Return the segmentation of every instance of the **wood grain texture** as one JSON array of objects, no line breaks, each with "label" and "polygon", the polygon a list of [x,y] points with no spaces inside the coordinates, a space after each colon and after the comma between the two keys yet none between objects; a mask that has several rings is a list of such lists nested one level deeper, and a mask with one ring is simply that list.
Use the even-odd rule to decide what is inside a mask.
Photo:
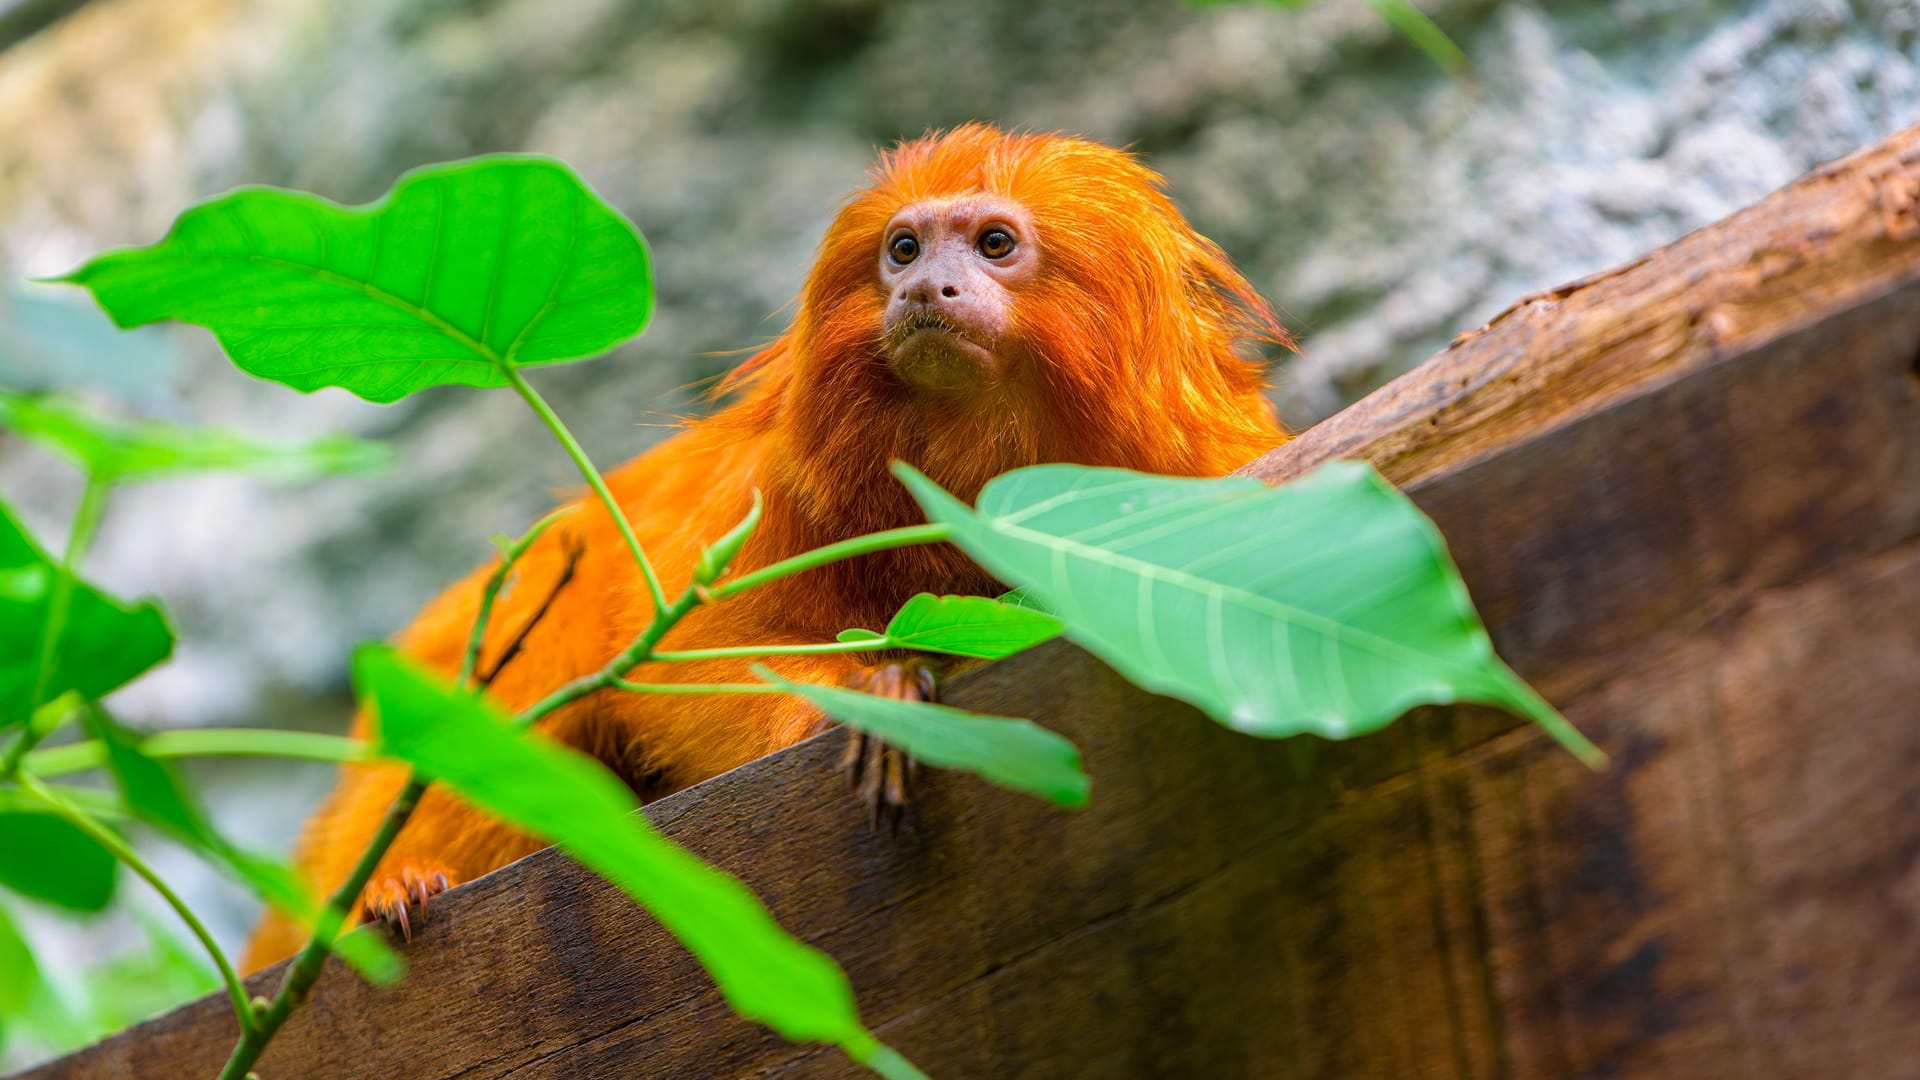
[{"label": "wood grain texture", "polygon": [[[1076,649],[1050,645],[955,681],[949,698],[971,708],[1032,716],[1079,742],[1096,783],[1091,810],[1066,814],[953,774],[932,775],[900,839],[871,836],[833,772],[842,737],[834,732],[655,803],[646,812],[671,835],[746,879],[789,928],[841,959],[875,1030],[937,1076],[1588,1077],[1920,1076],[1920,575],[1920,241],[1910,229],[1918,137],[1911,131],[1623,270],[1528,302],[1394,386],[1255,465],[1258,475],[1284,478],[1334,453],[1375,457],[1440,524],[1504,655],[1615,756],[1614,769],[1593,775],[1530,729],[1484,709],[1424,709],[1384,734],[1349,743],[1263,742],[1228,733],[1176,703],[1139,693]],[[548,850],[447,894],[411,948],[409,980],[375,992],[334,967],[262,1062],[262,1077],[839,1076],[853,1071],[836,1052],[784,1043],[730,1015],[692,961],[623,896]],[[234,1036],[225,1001],[216,995],[26,1075],[42,1078],[211,1076]]]}]

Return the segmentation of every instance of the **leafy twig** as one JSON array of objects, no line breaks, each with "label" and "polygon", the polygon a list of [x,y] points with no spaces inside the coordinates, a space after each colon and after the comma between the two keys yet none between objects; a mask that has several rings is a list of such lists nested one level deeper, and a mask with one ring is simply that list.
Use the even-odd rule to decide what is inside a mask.
[{"label": "leafy twig", "polygon": [[855,641],[793,644],[768,644],[656,652],[649,659],[662,662],[691,662],[718,659],[786,655],[828,655],[875,651],[876,642],[870,638]]},{"label": "leafy twig", "polygon": [[[246,1026],[220,1076],[221,1080],[242,1080],[294,1008],[304,1000],[323,969],[333,941],[383,857],[416,808],[430,781],[412,772],[350,874],[333,893],[315,923],[311,937],[289,967],[274,998],[255,1014],[256,1024]],[[551,514],[531,528],[526,535],[503,550],[500,564],[485,586],[458,681],[465,686],[472,677],[493,604],[515,562],[557,517]]]},{"label": "leafy twig", "polygon": [[699,590],[690,586],[625,649],[597,671],[567,683],[516,717],[516,722],[522,726],[529,726],[555,710],[598,691],[613,687],[622,675],[650,658],[652,649],[669,630],[701,603]]},{"label": "leafy twig", "polygon": [[[365,744],[360,740],[324,734],[273,729],[215,728],[158,732],[139,741],[140,753],[152,758],[173,758],[215,756],[274,757],[336,763],[359,761],[367,757]],[[20,770],[45,778],[101,767],[107,762],[106,746],[98,740],[87,740],[35,751],[25,757]]]},{"label": "leafy twig", "polygon": [[902,547],[946,541],[952,533],[948,526],[939,524],[922,524],[878,532],[819,547],[754,571],[709,590],[708,599],[717,601],[790,575],[855,556]]},{"label": "leafy twig", "polygon": [[244,1036],[252,1034],[258,1026],[243,983],[207,927],[184,901],[120,836],[30,774],[23,772],[15,775],[21,789],[33,795],[104,847],[152,887],[188,927],[214,962],[225,985]]},{"label": "leafy twig", "polygon": [[562,569],[540,604],[487,670],[476,678],[477,685],[483,688],[490,687],[508,663],[519,653],[528,637],[546,616],[560,593],[572,580],[583,552],[578,542],[570,542]]},{"label": "leafy twig", "polygon": [[[651,693],[786,693],[783,688],[769,684],[707,684],[657,685],[628,682],[621,676],[651,659],[660,640],[696,607],[796,573],[866,553],[947,539],[946,526],[913,526],[824,546],[771,565],[714,589],[694,582],[669,605],[627,519],[564,423],[511,366],[505,366],[508,378],[566,447],[615,520],[641,568],[656,604],[656,616],[632,643],[595,672],[564,685],[515,717],[516,725],[526,727],[563,706],[606,688]],[[243,1033],[221,1075],[221,1080],[241,1080],[293,1009],[304,999],[321,972],[332,941],[378,864],[417,805],[429,782],[413,774],[387,813],[354,870],[333,895],[317,921],[312,938],[294,960],[273,1000],[256,1013],[257,1025]],[[458,681],[465,686],[473,678],[492,606],[512,566],[552,518],[548,518],[503,552],[502,563],[486,584]],[[718,560],[703,570],[709,580],[725,571],[725,560],[738,550],[758,519],[758,503],[710,559]],[[489,673],[494,675],[552,603],[551,595]],[[572,559],[554,593],[572,578]]]},{"label": "leafy twig", "polygon": [[[54,671],[73,593],[77,568],[95,533],[111,483],[90,472],[68,535],[58,574],[53,584],[31,693],[27,700],[30,711],[39,705]],[[0,762],[0,778],[16,775],[23,757],[51,730],[28,723],[17,739],[9,746],[4,760]]]},{"label": "leafy twig", "polygon": [[513,388],[542,420],[574,461],[578,469],[610,514],[641,571],[651,597],[657,618],[667,609],[666,599],[657,575],[630,523],[606,484],[604,479],[568,428],[514,365],[503,361],[499,366]]},{"label": "leafy twig", "polygon": [[570,508],[564,508],[539,519],[518,541],[508,542],[496,536],[496,542],[500,547],[500,564],[489,577],[483,590],[457,681],[464,685],[476,669],[493,606],[514,565],[556,520],[570,512]]},{"label": "leafy twig", "polygon": [[218,1080],[244,1080],[271,1038],[306,997],[324,967],[333,939],[340,933],[347,916],[383,856],[412,813],[427,785],[424,781],[411,779],[389,810],[358,863],[318,916],[309,941],[293,961],[273,999],[253,1014],[254,1024],[244,1025],[242,1034]]},{"label": "leafy twig", "polygon": [[608,683],[611,688],[634,693],[677,695],[735,694],[769,694],[790,693],[783,687],[769,683],[640,683],[617,678]]}]

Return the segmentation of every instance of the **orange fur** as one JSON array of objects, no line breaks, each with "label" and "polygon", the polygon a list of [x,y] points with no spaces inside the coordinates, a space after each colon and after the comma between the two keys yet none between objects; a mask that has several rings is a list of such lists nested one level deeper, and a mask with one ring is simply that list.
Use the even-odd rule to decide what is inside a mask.
[{"label": "orange fur", "polygon": [[[1217,247],[1193,231],[1163,192],[1159,178],[1129,154],[1082,140],[970,126],[904,143],[886,154],[829,228],[790,329],[722,383],[741,398],[609,475],[610,487],[671,591],[688,578],[701,546],[741,519],[756,487],[765,497],[764,523],[734,564],[737,573],[846,537],[924,520],[886,466],[904,459],[969,501],[994,474],[1043,461],[1065,461],[1183,475],[1222,475],[1285,439],[1263,394],[1261,365],[1241,351],[1254,340],[1291,344],[1266,306]],[[980,192],[1013,198],[1030,210],[1044,246],[1039,275],[1014,297],[1016,332],[1037,361],[1025,375],[963,398],[920,396],[893,378],[879,349],[886,294],[875,269],[886,224],[897,209],[916,200]],[[573,578],[489,690],[505,710],[523,709],[565,681],[598,669],[641,630],[651,614],[647,592],[604,507],[588,498],[532,547],[492,615],[481,669],[527,623],[574,549],[582,552]],[[601,693],[543,720],[544,733],[599,757],[649,799],[679,789],[807,737],[823,723],[802,701],[752,696],[670,696]],[[666,638],[664,648],[829,640],[844,627],[879,627],[914,592],[993,594],[1000,587],[950,547],[918,547],[871,555],[804,574],[692,614]],[[393,902],[405,873],[465,882],[542,846],[432,788],[383,861],[366,896]],[[351,766],[303,836],[297,861],[316,888],[330,890],[345,878],[403,781],[393,767]],[[402,649],[443,672],[457,669],[487,573],[485,566],[435,600],[400,638]],[[750,680],[746,660],[646,665],[631,677],[650,682]],[[863,667],[855,656],[776,657],[770,665],[796,679],[840,684]],[[287,955],[300,943],[297,928],[271,915],[255,934],[244,963],[251,970]]]}]

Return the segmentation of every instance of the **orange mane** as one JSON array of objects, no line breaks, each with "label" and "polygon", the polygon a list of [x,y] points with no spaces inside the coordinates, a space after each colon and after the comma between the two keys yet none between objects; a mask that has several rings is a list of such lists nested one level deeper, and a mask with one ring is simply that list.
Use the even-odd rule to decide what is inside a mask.
[{"label": "orange mane", "polygon": [[[824,239],[789,330],[718,384],[717,393],[740,392],[740,401],[708,422],[785,434],[781,470],[805,501],[844,524],[892,457],[907,460],[966,498],[998,472],[1042,461],[1068,461],[1188,475],[1223,474],[1284,440],[1267,401],[1259,343],[1293,345],[1273,312],[1215,244],[1195,232],[1166,194],[1162,179],[1130,153],[1081,139],[1049,134],[1015,134],[973,123],[902,143],[881,156],[868,181],[838,212]],[[1044,252],[1036,281],[1018,291],[1014,329],[1040,361],[1028,381],[963,405],[913,403],[889,375],[881,349],[881,323],[888,296],[875,270],[885,226],[900,208],[918,200],[987,192],[1019,201],[1032,215]],[[878,524],[887,514],[854,513],[861,524]]]}]

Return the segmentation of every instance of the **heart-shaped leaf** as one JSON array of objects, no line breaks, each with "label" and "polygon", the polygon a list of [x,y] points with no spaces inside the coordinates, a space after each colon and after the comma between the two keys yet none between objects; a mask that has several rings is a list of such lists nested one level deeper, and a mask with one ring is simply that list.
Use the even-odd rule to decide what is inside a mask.
[{"label": "heart-shaped leaf", "polygon": [[380,202],[349,208],[301,192],[245,187],[184,212],[160,244],[103,254],[60,280],[87,286],[118,325],[126,327],[171,319],[207,327],[241,369],[303,391],[338,385],[374,402],[389,402],[434,385],[504,386],[510,382],[508,368],[593,357],[641,331],[651,315],[653,292],[648,254],[640,235],[563,164],[540,157],[496,155],[410,171]]},{"label": "heart-shaped leaf", "polygon": [[755,665],[756,674],[803,697],[837,721],[876,736],[931,765],[973,772],[998,785],[1047,799],[1061,806],[1080,809],[1088,803],[1091,781],[1082,769],[1079,751],[1069,740],[1027,720],[986,715],[928,702],[907,701],[841,688],[787,681],[764,666]]},{"label": "heart-shaped leaf", "polygon": [[766,1024],[790,1040],[839,1043],[857,1062],[871,1059],[878,1044],[860,1022],[847,978],[830,957],[788,936],[749,890],[729,875],[705,863],[658,833],[641,813],[630,789],[596,760],[511,723],[482,698],[461,691],[384,646],[366,646],[355,655],[354,678],[360,698],[374,710],[380,754],[404,761],[479,807],[548,840],[642,904],[702,962],[736,1012]]},{"label": "heart-shaped leaf", "polygon": [[1337,739],[1376,730],[1417,704],[1471,701],[1504,707],[1538,722],[1583,760],[1597,764],[1605,757],[1498,659],[1434,524],[1368,465],[1338,461],[1278,489],[1249,478],[1189,479],[1068,465],[1045,465],[1018,470],[989,482],[972,510],[907,465],[895,469],[932,520],[953,527],[952,541],[1001,579],[1028,592],[1066,623],[1066,635],[1145,689],[1186,700],[1228,726],[1265,737],[1310,732]]},{"label": "heart-shaped leaf", "polygon": [[151,601],[129,606],[74,578],[65,623],[52,671],[36,701],[33,694],[48,610],[62,572],[0,503],[0,727],[20,723],[40,705],[72,690],[88,699],[99,699],[170,655],[174,638],[162,611]]},{"label": "heart-shaped leaf", "polygon": [[299,445],[271,445],[228,430],[186,428],[159,422],[126,423],[102,417],[73,402],[57,398],[28,396],[0,390],[0,426],[64,455],[100,482],[118,482],[205,471],[240,471],[277,479],[292,480],[327,474],[364,471],[384,466],[391,456],[385,446],[342,436],[330,436]]},{"label": "heart-shaped leaf", "polygon": [[872,642],[877,649],[897,648],[985,659],[1001,659],[1061,634],[1061,621],[1031,605],[1014,604],[979,596],[938,596],[926,592],[911,597],[892,618],[883,634],[855,627],[836,635],[839,643]]}]

